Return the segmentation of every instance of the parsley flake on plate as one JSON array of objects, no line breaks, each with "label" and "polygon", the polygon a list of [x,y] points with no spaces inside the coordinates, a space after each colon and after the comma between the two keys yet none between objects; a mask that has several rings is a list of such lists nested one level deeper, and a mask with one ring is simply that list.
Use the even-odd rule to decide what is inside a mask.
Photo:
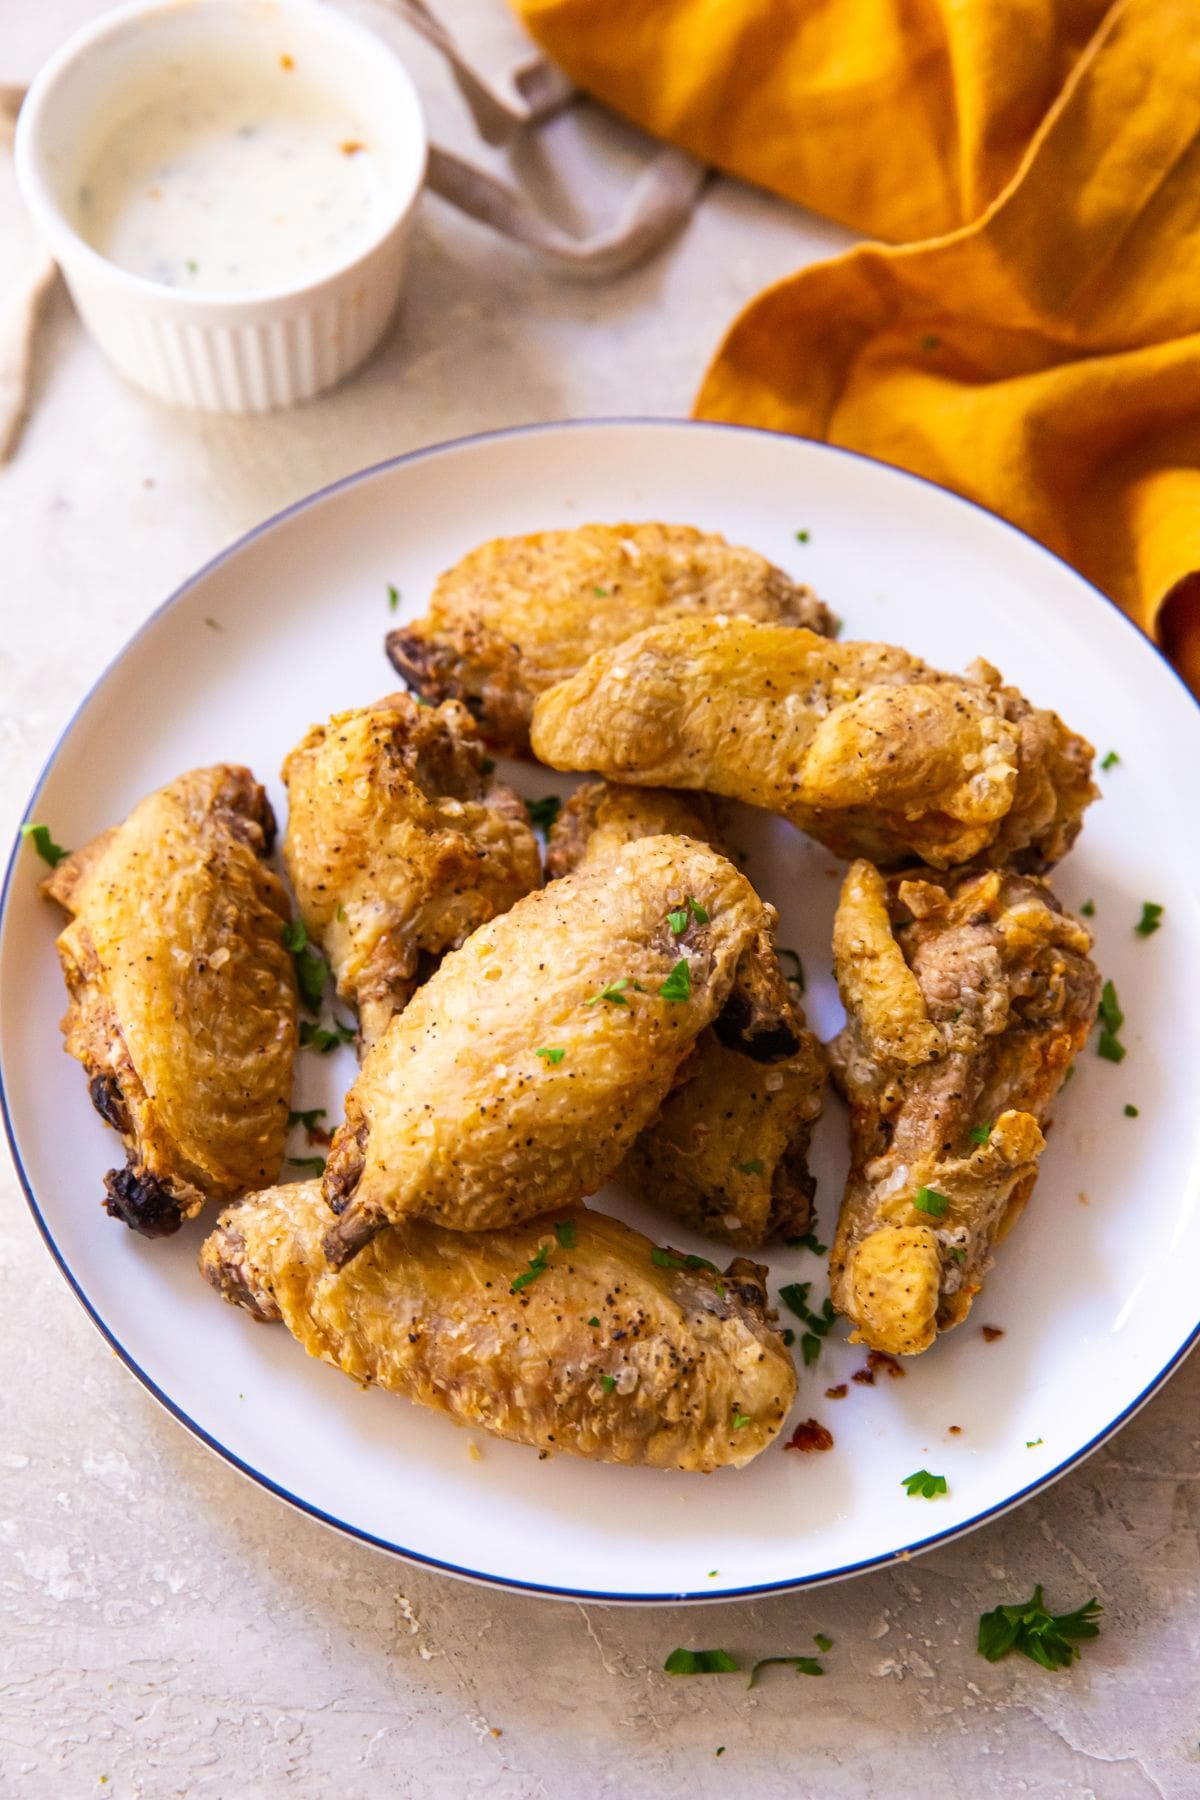
[{"label": "parsley flake on plate", "polygon": [[355,1042],[355,1028],[344,1024],[335,1017],[332,1029],[328,1029],[310,1020],[301,1020],[299,1030],[299,1040],[301,1047],[312,1048],[323,1054],[328,1054],[340,1045]]},{"label": "parsley flake on plate", "polygon": [[819,1650],[823,1652],[827,1652],[833,1648],[833,1640],[825,1633],[818,1632],[814,1634],[814,1642]]},{"label": "parsley flake on plate", "polygon": [[542,1243],[533,1257],[529,1259],[526,1270],[514,1277],[511,1283],[511,1291],[515,1293],[521,1291],[540,1275],[546,1271],[552,1246],[548,1243]]},{"label": "parsley flake on plate", "polygon": [[389,611],[394,612],[398,609],[401,597],[400,592],[394,584],[389,583],[387,586],[387,594]]},{"label": "parsley flake on plate", "polygon": [[687,1675],[736,1672],[742,1667],[735,1657],[724,1649],[710,1649],[694,1650],[677,1647],[666,1659],[663,1665],[665,1672],[674,1675]]},{"label": "parsley flake on plate", "polygon": [[969,1134],[971,1142],[980,1146],[986,1145],[990,1138],[993,1126],[990,1122],[972,1128]]},{"label": "parsley flake on plate", "polygon": [[751,1416],[746,1414],[735,1411],[732,1421],[732,1429],[737,1430],[742,1429],[751,1423]]},{"label": "parsley flake on plate", "polygon": [[560,796],[552,794],[534,800],[525,802],[531,825],[536,829],[546,832],[553,826],[561,809],[562,801]]},{"label": "parsley flake on plate", "polygon": [[680,959],[673,967],[666,980],[659,989],[660,996],[667,1001],[688,1001],[691,996],[691,983],[689,966],[686,960]]},{"label": "parsley flake on plate", "polygon": [[679,937],[687,930],[691,919],[701,925],[708,923],[710,915],[705,907],[689,896],[681,907],[671,909],[666,916],[672,935]]},{"label": "parsley flake on plate", "polygon": [[1147,937],[1151,935],[1159,929],[1165,908],[1162,904],[1150,902],[1143,902],[1141,917],[1133,928],[1138,936]]},{"label": "parsley flake on plate", "polygon": [[797,1248],[806,1248],[818,1256],[826,1254],[829,1247],[820,1243],[812,1231],[801,1236],[787,1238],[783,1241],[788,1247]]},{"label": "parsley flake on plate", "polygon": [[590,1327],[595,1328],[599,1328],[600,1324],[600,1320],[598,1316],[593,1315],[587,1322]]},{"label": "parsley flake on plate", "polygon": [[1126,1103],[1124,1107],[1124,1117],[1134,1118],[1139,1116],[1139,1110],[1137,1106],[1131,1103]]},{"label": "parsley flake on plate", "polygon": [[765,1166],[761,1158],[755,1158],[748,1161],[735,1164],[735,1168],[739,1173],[747,1175],[757,1175],[762,1173]]},{"label": "parsley flake on plate", "polygon": [[562,1062],[565,1056],[565,1048],[559,1047],[542,1047],[535,1050],[535,1056],[542,1059],[550,1066],[556,1066]]},{"label": "parsley flake on plate", "polygon": [[1107,1060],[1118,1063],[1123,1060],[1127,1048],[1119,1041],[1118,1034],[1125,1020],[1125,1016],[1119,1004],[1114,983],[1107,979],[1103,986],[1098,1011],[1098,1020],[1101,1028],[1097,1048],[1098,1054]]},{"label": "parsley flake on plate", "polygon": [[304,921],[298,917],[286,923],[282,932],[282,943],[291,954],[301,998],[307,1009],[314,1011],[318,1008],[324,991],[328,970],[325,960],[311,945]]},{"label": "parsley flake on plate", "polygon": [[916,1210],[933,1217],[943,1217],[947,1211],[950,1203],[948,1195],[923,1185],[918,1190],[913,1203]]},{"label": "parsley flake on plate", "polygon": [[910,1497],[921,1497],[929,1499],[949,1492],[945,1476],[932,1474],[924,1468],[903,1479],[901,1483]]},{"label": "parsley flake on plate", "polygon": [[811,1287],[811,1282],[787,1284],[779,1290],[781,1299],[791,1312],[804,1321],[808,1318],[807,1296]]},{"label": "parsley flake on plate", "polygon": [[810,539],[810,533],[808,529],[803,528],[795,530],[795,540],[801,543],[807,543]]},{"label": "parsley flake on plate", "polygon": [[577,1242],[577,1228],[574,1220],[558,1221],[553,1228],[559,1245],[565,1249],[571,1249],[575,1247]]},{"label": "parsley flake on plate", "polygon": [[53,840],[49,829],[45,824],[23,823],[20,828],[21,836],[32,843],[38,855],[53,869],[69,852]]},{"label": "parsley flake on plate", "polygon": [[760,1671],[770,1666],[789,1666],[794,1668],[798,1674],[813,1677],[823,1676],[825,1672],[823,1667],[815,1657],[804,1655],[776,1656],[761,1659],[753,1665],[748,1684],[752,1689],[756,1684]]},{"label": "parsley flake on plate", "polygon": [[326,1117],[326,1109],[321,1107],[304,1110],[290,1110],[288,1116],[288,1124],[289,1130],[300,1124],[310,1136],[319,1130],[318,1121]]},{"label": "parsley flake on plate", "polygon": [[602,1388],[605,1394],[611,1394],[614,1390],[616,1386],[616,1378],[608,1374],[603,1374],[600,1379]]},{"label": "parsley flake on plate", "polygon": [[1096,909],[1094,901],[1088,899],[1081,904],[1080,911],[1082,916],[1090,918],[1095,915]]},{"label": "parsley flake on plate", "polygon": [[304,1158],[289,1157],[287,1160],[290,1167],[304,1170],[310,1175],[315,1177],[323,1174],[326,1167],[326,1159],[319,1156]]},{"label": "parsley flake on plate", "polygon": [[592,1006],[601,1001],[620,1006],[627,1006],[628,1002],[624,991],[631,986],[629,978],[623,977],[607,984],[582,1003],[587,1006]]},{"label": "parsley flake on plate", "polygon": [[1042,1585],[1038,1584],[1030,1600],[1018,1605],[1002,1605],[980,1617],[977,1649],[988,1660],[994,1663],[1014,1650],[1049,1670],[1067,1668],[1080,1654],[1078,1643],[1099,1636],[1098,1618],[1104,1610],[1094,1596],[1072,1612],[1053,1616],[1045,1606]]},{"label": "parsley flake on plate", "polygon": [[680,1270],[690,1270],[705,1269],[719,1274],[717,1267],[713,1262],[701,1256],[693,1254],[680,1255],[658,1246],[652,1246],[651,1259],[655,1266]]},{"label": "parsley flake on plate", "polygon": [[1101,770],[1107,772],[1120,763],[1120,756],[1113,750],[1109,750],[1101,761],[1100,766]]}]

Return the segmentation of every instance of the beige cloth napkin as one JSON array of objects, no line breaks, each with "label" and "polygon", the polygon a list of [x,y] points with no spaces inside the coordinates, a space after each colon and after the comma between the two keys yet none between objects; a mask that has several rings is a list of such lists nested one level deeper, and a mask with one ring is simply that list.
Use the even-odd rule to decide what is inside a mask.
[{"label": "beige cloth napkin", "polygon": [[[430,189],[468,215],[521,244],[562,273],[584,279],[610,279],[649,257],[684,223],[694,207],[709,173],[703,164],[673,147],[659,150],[630,189],[612,224],[587,237],[574,237],[549,218],[527,193],[446,148],[431,144],[427,182]],[[472,50],[459,32],[425,0],[386,0],[387,7],[445,56],[482,139],[490,145],[510,145],[572,105],[576,97],[565,77],[531,44],[508,35],[490,57]],[[39,255],[8,295],[0,295],[0,464],[15,451],[29,404],[33,350],[39,319],[57,270],[48,256]],[[0,142],[10,138],[24,88],[0,84]]]}]

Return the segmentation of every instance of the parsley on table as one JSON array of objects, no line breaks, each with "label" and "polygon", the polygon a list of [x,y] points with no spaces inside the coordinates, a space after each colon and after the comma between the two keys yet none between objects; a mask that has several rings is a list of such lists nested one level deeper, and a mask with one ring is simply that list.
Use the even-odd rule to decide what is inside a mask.
[{"label": "parsley on table", "polygon": [[667,913],[667,920],[672,934],[678,938],[688,929],[690,919],[701,925],[708,923],[710,915],[705,907],[689,896],[681,907],[672,909]]},{"label": "parsley on table", "polygon": [[674,1675],[686,1675],[737,1672],[741,1666],[735,1657],[724,1649],[708,1649],[696,1650],[677,1648],[666,1659],[663,1665],[665,1672]]},{"label": "parsley on table", "polygon": [[798,953],[792,949],[780,946],[776,951],[778,959],[788,959],[794,966],[794,972],[785,978],[796,986],[802,994],[805,990],[805,976],[802,962]]},{"label": "parsley on table", "polygon": [[321,1107],[304,1110],[293,1110],[288,1113],[288,1125],[289,1129],[299,1125],[303,1126],[307,1133],[312,1134],[318,1130],[318,1121],[326,1116],[326,1109]]},{"label": "parsley on table", "polygon": [[54,841],[48,828],[45,824],[23,823],[20,828],[21,835],[32,843],[38,855],[52,868],[56,867],[61,860],[70,853]]},{"label": "parsley on table", "polygon": [[600,1379],[602,1388],[605,1394],[611,1394],[614,1390],[616,1386],[616,1378],[608,1374],[603,1374]]},{"label": "parsley on table", "polygon": [[1165,908],[1161,903],[1143,902],[1141,917],[1134,927],[1135,933],[1143,937],[1148,937],[1159,929]]},{"label": "parsley on table", "polygon": [[287,922],[282,930],[282,944],[291,954],[302,1001],[309,1010],[317,1011],[323,994],[328,971],[324,958],[312,948],[304,921],[298,917]]},{"label": "parsley on table", "polygon": [[394,612],[398,609],[401,597],[398,588],[393,584],[389,583],[387,587],[387,591],[389,611]]},{"label": "parsley on table", "polygon": [[765,1165],[761,1158],[755,1158],[748,1161],[735,1164],[737,1172],[747,1175],[757,1175],[763,1173]]},{"label": "parsley on table", "polygon": [[577,1228],[574,1221],[568,1220],[557,1222],[554,1227],[555,1235],[560,1246],[565,1249],[571,1249],[575,1247],[577,1242]]},{"label": "parsley on table", "polygon": [[1101,761],[1100,766],[1101,770],[1108,771],[1120,763],[1120,756],[1113,750],[1109,750]]},{"label": "parsley on table", "polygon": [[982,1146],[987,1144],[990,1138],[993,1126],[990,1122],[972,1128],[969,1134],[971,1140],[974,1144]]},{"label": "parsley on table", "polygon": [[820,1256],[826,1254],[829,1247],[820,1243],[812,1231],[802,1236],[785,1238],[784,1242],[789,1247],[795,1248],[800,1247],[808,1249],[813,1253]]},{"label": "parsley on table", "polygon": [[913,1202],[915,1209],[932,1217],[943,1217],[950,1204],[949,1197],[936,1190],[922,1185],[918,1190]]},{"label": "parsley on table", "polygon": [[1131,1103],[1126,1103],[1124,1107],[1124,1116],[1131,1118],[1139,1117],[1139,1108]]},{"label": "parsley on table", "polygon": [[592,1006],[601,1001],[620,1006],[628,1006],[628,1001],[623,991],[631,986],[629,978],[623,977],[605,986],[582,1003],[587,1006]]},{"label": "parsley on table", "polygon": [[565,1054],[565,1048],[559,1047],[542,1047],[535,1050],[535,1056],[543,1059],[549,1066],[556,1066],[563,1061]]},{"label": "parsley on table", "polygon": [[688,1001],[691,996],[691,982],[689,966],[686,960],[680,959],[673,967],[666,980],[659,989],[660,996],[667,1001]]},{"label": "parsley on table", "polygon": [[520,1292],[547,1269],[552,1246],[548,1243],[541,1243],[533,1257],[529,1259],[526,1270],[514,1277],[510,1285],[512,1293]]},{"label": "parsley on table", "polygon": [[1049,1670],[1067,1668],[1080,1654],[1078,1642],[1099,1636],[1100,1626],[1095,1622],[1104,1610],[1094,1596],[1073,1612],[1053,1616],[1045,1606],[1042,1585],[1038,1584],[1030,1600],[1018,1605],[1002,1605],[980,1617],[977,1649],[988,1661],[995,1662],[1015,1650]]},{"label": "parsley on table", "polygon": [[562,801],[560,796],[552,794],[534,800],[525,802],[531,825],[545,833],[553,826],[561,809]]},{"label": "parsley on table", "polygon": [[313,1176],[319,1176],[324,1173],[326,1166],[326,1159],[319,1156],[306,1158],[289,1157],[287,1160],[290,1167],[304,1170]]},{"label": "parsley on table", "polygon": [[335,1018],[331,1030],[309,1020],[301,1020],[299,1030],[299,1039],[301,1047],[312,1048],[323,1054],[328,1054],[340,1045],[352,1043],[356,1035],[353,1026],[347,1026]]},{"label": "parsley on table", "polygon": [[805,1655],[795,1656],[775,1656],[761,1659],[753,1665],[748,1684],[751,1688],[756,1685],[759,1672],[767,1667],[781,1665],[793,1667],[798,1674],[812,1677],[823,1676],[825,1672],[819,1661],[814,1657]]},{"label": "parsley on table", "polygon": [[795,531],[795,536],[797,542],[806,543],[810,540],[810,533],[808,529],[801,528]]},{"label": "parsley on table", "polygon": [[1083,902],[1080,908],[1081,915],[1089,918],[1095,915],[1096,910],[1094,901],[1089,899]]},{"label": "parsley on table", "polygon": [[909,1496],[930,1499],[949,1492],[945,1476],[933,1474],[922,1468],[902,1480],[901,1485],[906,1489]]}]

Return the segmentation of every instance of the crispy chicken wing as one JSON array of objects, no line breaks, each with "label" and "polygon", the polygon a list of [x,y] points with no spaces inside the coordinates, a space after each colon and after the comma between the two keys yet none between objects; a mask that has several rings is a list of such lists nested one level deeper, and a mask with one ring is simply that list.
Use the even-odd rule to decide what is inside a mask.
[{"label": "crispy chicken wing", "polygon": [[[775,1054],[793,1047],[788,996],[769,946],[774,915],[734,866],[707,846],[679,837],[650,837],[527,896],[452,952],[369,1052],[349,1096],[325,1174],[324,1196],[340,1217],[326,1237],[329,1260],[340,1266],[385,1223],[422,1215],[459,1231],[514,1224],[594,1192],[615,1170],[639,1131],[657,1114],[697,1036],[719,1016],[730,1039]],[[666,915],[690,897],[706,914],[677,936]]]},{"label": "crispy chicken wing", "polygon": [[479,925],[505,910],[542,880],[538,850],[523,801],[509,788],[491,780],[479,735],[464,707],[452,701],[433,710],[397,693],[363,709],[337,715],[326,725],[313,727],[288,758],[282,771],[290,795],[284,858],[307,930],[328,953],[340,996],[358,1009],[362,1042],[370,1046],[447,949],[457,947]]},{"label": "crispy chicken wing", "polygon": [[1095,790],[1090,777],[1092,749],[1051,713],[1034,708],[982,661],[963,677],[942,675],[903,650],[873,643],[835,643],[808,631],[738,619],[679,619],[650,627],[618,646],[598,651],[576,675],[540,695],[535,706],[531,740],[537,756],[555,768],[596,771],[622,783],[705,789],[781,813],[840,855],[887,864],[918,859],[940,868],[975,859],[1036,869],[1051,864],[1069,848]]},{"label": "crispy chicken wing", "polygon": [[592,653],[665,616],[734,614],[827,632],[834,628],[831,614],[814,595],[756,553],[690,527],[647,523],[589,526],[492,541],[471,552],[438,579],[426,618],[390,633],[387,650],[395,669],[427,699],[463,699],[492,743],[515,754],[527,753],[531,708],[538,693],[576,672]]},{"label": "crispy chicken wing", "polygon": [[[657,1118],[638,1137],[619,1174],[644,1200],[709,1233],[744,1248],[754,1248],[773,1236],[802,1234],[809,1228],[815,1183],[807,1167],[808,1145],[820,1107],[826,1072],[823,1052],[793,992],[789,1010],[794,1050],[767,1064],[723,1043],[714,1027],[702,1033]],[[547,868],[557,876],[580,864],[616,854],[630,841],[659,832],[683,833],[720,846],[711,804],[703,794],[684,798],[666,790],[613,787],[591,782],[575,790],[550,833]]]},{"label": "crispy chicken wing", "polygon": [[126,819],[59,863],[42,888],[73,916],[56,943],[71,999],[63,1024],[66,1050],[83,1064],[96,1110],[124,1139],[128,1166],[106,1175],[106,1210],[148,1237],[168,1235],[212,1198],[224,1201],[276,1178],[283,1158],[296,1033],[296,992],[291,960],[281,941],[289,907],[282,885],[266,862],[275,824],[264,791],[245,768],[220,765],[187,773],[143,800]]},{"label": "crispy chicken wing", "polygon": [[726,1272],[686,1267],[682,1256],[655,1264],[650,1241],[612,1218],[571,1208],[498,1231],[462,1234],[417,1219],[383,1232],[345,1270],[331,1271],[321,1248],[329,1217],[316,1183],[302,1183],[259,1194],[225,1212],[200,1252],[202,1273],[226,1298],[265,1320],[282,1320],[306,1351],[364,1382],[404,1395],[468,1425],[517,1442],[603,1461],[693,1471],[745,1465],[774,1439],[795,1396],[796,1378],[791,1358],[766,1321],[765,1269],[739,1259]]},{"label": "crispy chicken wing", "polygon": [[831,1259],[832,1298],[855,1325],[854,1339],[891,1354],[917,1353],[965,1318],[991,1264],[993,1247],[1014,1223],[1034,1187],[1048,1109],[1095,1020],[1100,984],[1085,928],[1064,912],[1044,880],[997,870],[935,879],[927,870],[885,879],[867,862],[857,862],[846,877],[835,924],[833,959],[849,1022],[830,1048],[836,1076],[852,1105],[852,1163]]}]

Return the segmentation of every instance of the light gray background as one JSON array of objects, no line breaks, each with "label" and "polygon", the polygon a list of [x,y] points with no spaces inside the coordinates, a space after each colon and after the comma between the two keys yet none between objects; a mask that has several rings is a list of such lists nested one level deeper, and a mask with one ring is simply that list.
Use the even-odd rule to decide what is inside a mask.
[{"label": "light gray background", "polygon": [[[1126,1800],[1200,1793],[1198,1546],[1200,1363],[1193,1361],[1111,1446],[1040,1500],[934,1556],[807,1596],[702,1609],[610,1610],[511,1597],[409,1569],[292,1514],[193,1443],[125,1372],[89,1325],[49,1263],[6,1164],[0,1210],[0,1795],[326,1799],[646,1795],[963,1797],[1032,1794]],[[842,246],[844,234],[747,188],[719,182],[686,233],[654,264],[601,290],[561,282],[432,199],[424,203],[405,320],[379,356],[342,391],[299,412],[262,420],[213,420],[167,412],[123,386],[86,343],[60,291],[38,357],[35,415],[15,463],[0,472],[0,840],[6,842],[53,739],[81,695],[145,614],[199,563],[266,514],[356,467],[445,437],[530,420],[630,412],[683,414],[724,323],[766,281]],[[977,1615],[1039,1582],[1059,1606],[1097,1594],[1106,1608],[1104,1634],[1070,1674],[1051,1675],[1015,1658],[991,1667],[973,1651]],[[660,1666],[676,1644],[723,1645],[746,1658],[807,1648],[818,1629],[836,1640],[821,1682],[776,1670],[751,1694],[738,1676],[672,1681]],[[555,127],[552,141],[601,213],[641,154],[634,135],[596,116]],[[102,8],[83,0],[0,0],[0,80],[23,78],[73,25]],[[461,108],[429,53],[408,43],[441,140],[470,142]],[[0,290],[27,247],[0,158]]]}]

